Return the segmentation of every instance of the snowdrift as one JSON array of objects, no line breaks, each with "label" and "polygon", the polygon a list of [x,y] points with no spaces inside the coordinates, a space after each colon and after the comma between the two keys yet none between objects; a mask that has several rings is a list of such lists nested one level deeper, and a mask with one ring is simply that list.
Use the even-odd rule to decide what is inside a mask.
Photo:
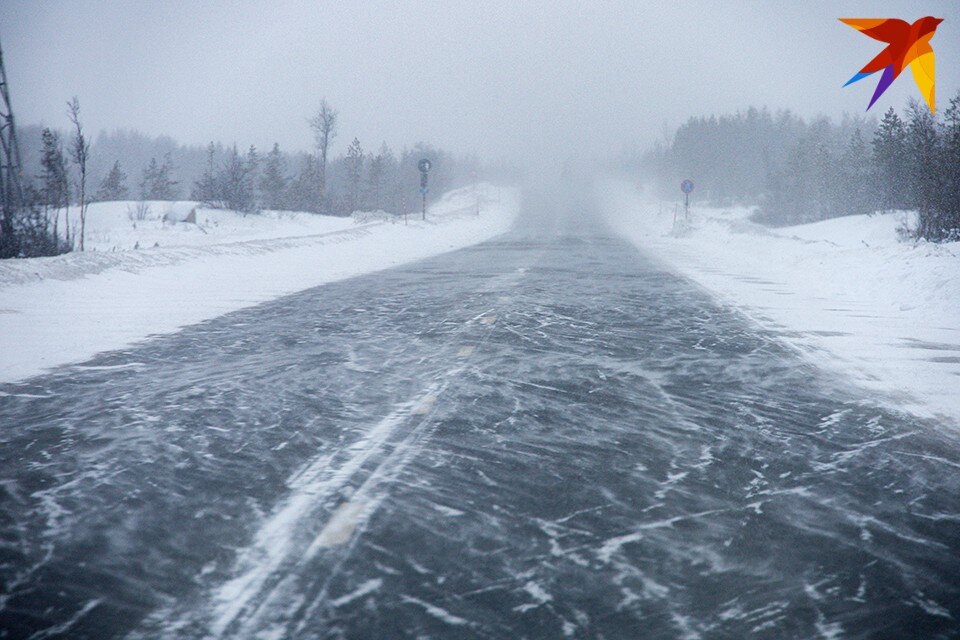
[{"label": "snowdrift", "polygon": [[909,215],[903,212],[838,218],[806,225],[772,229],[749,222],[750,208],[712,209],[693,205],[691,219],[683,233],[674,232],[674,205],[650,201],[628,183],[606,183],[599,192],[606,219],[615,231],[644,251],[702,285],[725,302],[739,307],[753,320],[780,333],[784,340],[820,365],[834,369],[857,384],[878,393],[891,404],[924,416],[935,416],[960,425],[960,277],[960,243],[940,244],[902,242],[896,232]]}]

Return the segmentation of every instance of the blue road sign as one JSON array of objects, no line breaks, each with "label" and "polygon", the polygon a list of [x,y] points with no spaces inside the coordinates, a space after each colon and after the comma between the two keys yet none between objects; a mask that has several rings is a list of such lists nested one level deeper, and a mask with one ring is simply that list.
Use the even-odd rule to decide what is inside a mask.
[{"label": "blue road sign", "polygon": [[692,180],[688,179],[684,179],[681,183],[681,191],[685,194],[691,193],[694,189],[694,184]]}]

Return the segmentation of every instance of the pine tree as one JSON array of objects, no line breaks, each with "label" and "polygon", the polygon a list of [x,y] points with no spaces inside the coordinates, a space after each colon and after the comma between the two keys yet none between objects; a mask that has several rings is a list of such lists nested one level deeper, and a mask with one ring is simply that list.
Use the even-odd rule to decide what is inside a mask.
[{"label": "pine tree", "polygon": [[251,145],[248,150],[245,162],[247,171],[246,180],[246,188],[250,195],[250,202],[246,211],[253,212],[259,211],[258,203],[259,199],[257,194],[261,167],[261,160],[255,146]]},{"label": "pine tree", "polygon": [[949,106],[944,112],[943,151],[944,157],[943,165],[944,185],[938,205],[945,211],[945,239],[953,241],[960,240],[960,91],[954,96],[950,101]]},{"label": "pine tree", "polygon": [[176,200],[178,193],[177,186],[179,182],[173,180],[171,176],[173,167],[168,153],[162,164],[158,163],[155,157],[151,158],[148,167],[144,169],[141,184],[141,200],[164,200],[169,201]]},{"label": "pine tree", "polygon": [[215,160],[217,148],[211,140],[207,148],[207,161],[204,171],[199,180],[195,182],[191,194],[191,199],[212,207],[216,207],[222,199],[217,183],[216,177]]},{"label": "pine tree", "polygon": [[65,239],[70,245],[69,210],[69,184],[66,161],[58,132],[45,128],[41,134],[42,148],[41,165],[43,172],[40,177],[41,183],[41,199],[45,209],[53,209],[53,234],[58,237],[59,210],[65,207]]},{"label": "pine tree", "polygon": [[279,144],[275,143],[272,149],[265,158],[259,187],[262,194],[264,207],[273,210],[282,209],[286,207],[285,196],[287,188],[287,179],[285,175],[286,165],[285,160],[280,151]]},{"label": "pine tree", "polygon": [[319,162],[315,156],[305,155],[302,162],[301,169],[296,179],[290,183],[288,195],[288,206],[293,210],[320,213],[322,205],[322,197]]},{"label": "pine tree", "polygon": [[873,139],[873,163],[875,170],[876,189],[879,195],[879,207],[886,210],[908,208],[905,185],[908,178],[907,173],[908,166],[907,162],[906,131],[905,125],[892,106],[885,114],[878,127]]},{"label": "pine tree", "polygon": [[94,198],[99,201],[117,201],[127,199],[129,190],[126,185],[127,175],[121,170],[119,161],[115,161],[114,165],[108,174],[101,183]]},{"label": "pine tree", "polygon": [[850,214],[871,214],[878,208],[875,175],[869,152],[860,129],[856,128],[850,138],[842,156],[836,175],[836,195],[838,212]]},{"label": "pine tree", "polygon": [[248,158],[241,157],[235,145],[228,153],[222,169],[218,175],[217,181],[222,191],[222,199],[226,208],[245,213],[254,212],[255,206],[250,177],[252,168]]},{"label": "pine tree", "polygon": [[392,150],[383,142],[377,154],[370,159],[368,172],[367,201],[374,210],[384,210],[388,208],[385,199],[385,187],[394,168],[395,161]]},{"label": "pine tree", "polygon": [[361,197],[361,187],[363,175],[364,157],[364,152],[358,139],[355,137],[347,151],[346,161],[347,175],[347,201],[348,213],[358,210],[362,206]]},{"label": "pine tree", "polygon": [[933,241],[942,239],[944,231],[941,217],[942,213],[937,206],[941,188],[941,164],[942,152],[935,118],[926,106],[912,99],[907,111],[906,144],[909,167],[906,177],[911,199],[919,214],[917,236]]}]

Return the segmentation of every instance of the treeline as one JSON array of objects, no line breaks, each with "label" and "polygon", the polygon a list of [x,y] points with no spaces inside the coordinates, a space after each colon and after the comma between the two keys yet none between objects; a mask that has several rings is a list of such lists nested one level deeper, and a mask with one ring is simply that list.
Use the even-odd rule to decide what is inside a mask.
[{"label": "treeline", "polygon": [[960,92],[938,118],[921,103],[911,102],[901,116],[891,107],[880,120],[844,117],[838,124],[824,117],[807,121],[787,111],[774,112],[754,108],[730,116],[694,118],[679,128],[669,144],[659,146],[638,159],[644,173],[654,176],[663,195],[674,197],[679,181],[687,176],[695,181],[697,198],[719,204],[760,204],[756,218],[769,224],[788,225],[847,215],[902,209],[918,211],[918,224],[912,231],[916,237],[936,241],[960,239]]},{"label": "treeline", "polygon": [[286,154],[276,143],[267,154],[262,154],[253,146],[242,152],[235,147],[228,148],[212,143],[207,146],[205,166],[199,177],[193,181],[188,197],[210,207],[231,209],[243,212],[254,212],[261,209],[305,211],[335,215],[349,215],[356,210],[381,210],[394,215],[415,209],[420,199],[418,161],[427,156],[433,163],[430,179],[431,190],[437,194],[466,183],[479,168],[476,161],[470,158],[456,158],[428,144],[421,143],[396,153],[384,142],[376,150],[367,151],[356,137],[345,152],[324,165],[321,154],[309,153]]},{"label": "treeline", "polygon": [[[330,149],[339,132],[339,113],[324,100],[307,124],[315,142],[310,152],[285,152],[276,143],[266,154],[252,146],[244,149],[212,142],[205,147],[180,145],[169,136],[149,137],[134,131],[103,132],[91,145],[77,121],[71,132],[37,126],[17,127],[23,159],[24,207],[17,217],[14,233],[4,233],[0,257],[51,255],[83,247],[86,207],[91,201],[195,199],[213,208],[229,208],[249,214],[263,209],[304,211],[334,215],[348,215],[357,210],[380,210],[395,214],[417,209],[420,197],[417,162],[426,156],[431,160],[430,191],[437,194],[472,181],[480,169],[477,159],[453,155],[423,142],[396,152],[384,143],[368,150],[355,137],[344,153],[330,159]],[[82,139],[82,164],[79,160],[78,135]]]},{"label": "treeline", "polygon": [[[90,200],[88,194],[90,145],[80,121],[80,102],[75,96],[67,105],[67,115],[72,127],[64,148],[60,133],[45,129],[41,132],[39,166],[37,175],[26,174],[25,166],[17,167],[16,181],[4,186],[11,191],[5,195],[3,215],[0,221],[0,258],[50,256],[68,252],[76,247],[83,251],[87,206]],[[70,222],[71,195],[76,197],[75,224]],[[19,146],[12,137],[9,142],[3,141],[13,147],[13,157],[18,157]],[[61,230],[59,210],[65,209],[65,223]],[[4,176],[5,181],[11,179],[12,171]]]}]

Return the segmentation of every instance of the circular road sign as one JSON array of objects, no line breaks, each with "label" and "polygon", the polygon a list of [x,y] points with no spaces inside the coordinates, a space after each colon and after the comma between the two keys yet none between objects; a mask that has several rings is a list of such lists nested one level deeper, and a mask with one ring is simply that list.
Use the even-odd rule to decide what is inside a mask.
[{"label": "circular road sign", "polygon": [[419,161],[418,166],[419,170],[424,173],[428,172],[431,168],[432,164],[429,159],[424,158]]},{"label": "circular road sign", "polygon": [[694,185],[693,181],[689,179],[684,179],[681,183],[680,187],[682,192],[686,194],[691,193],[694,189]]}]

